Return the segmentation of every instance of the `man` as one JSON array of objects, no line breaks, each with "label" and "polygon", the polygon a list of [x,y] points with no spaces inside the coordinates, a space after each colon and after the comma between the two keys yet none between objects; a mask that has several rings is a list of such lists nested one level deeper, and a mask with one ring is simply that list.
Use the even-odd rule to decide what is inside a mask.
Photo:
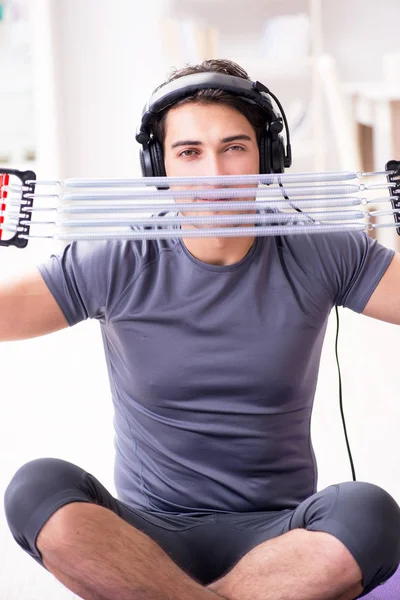
[{"label": "man", "polygon": [[[343,482],[316,493],[316,472],[309,427],[321,349],[328,316],[335,303],[376,318],[400,324],[400,257],[361,234],[334,234],[323,236],[185,238],[141,244],[137,242],[74,243],[39,267],[39,272],[1,292],[0,304],[8,318],[1,326],[1,340],[20,339],[49,333],[88,318],[97,318],[101,324],[115,409],[117,501],[95,478],[78,467],[57,459],[34,460],[17,471],[6,493],[6,516],[17,543],[72,591],[86,599],[150,599],[210,600],[221,597],[231,600],[350,600],[366,593],[393,575],[400,561],[400,509],[392,497],[378,486],[360,482]],[[167,176],[235,175],[260,172],[260,140],[266,127],[266,114],[244,101],[213,89],[179,101],[155,116],[151,128],[162,149],[162,160]],[[247,79],[247,74],[231,61],[210,61],[174,74],[176,78],[199,72],[217,72]],[[21,322],[20,315],[29,294],[29,312]]]}]

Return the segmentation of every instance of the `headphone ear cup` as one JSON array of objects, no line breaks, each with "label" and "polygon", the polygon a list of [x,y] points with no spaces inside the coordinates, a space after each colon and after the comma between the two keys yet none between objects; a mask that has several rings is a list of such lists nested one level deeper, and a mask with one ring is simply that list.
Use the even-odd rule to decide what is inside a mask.
[{"label": "headphone ear cup", "polygon": [[152,170],[155,177],[162,177],[166,176],[164,161],[162,145],[154,138],[149,145],[152,166]]},{"label": "headphone ear cup", "polygon": [[260,162],[260,174],[266,174],[271,173],[270,157],[269,138],[267,131],[261,135],[259,146]]},{"label": "headphone ear cup", "polygon": [[[152,173],[154,177],[166,177],[166,174],[164,160],[162,145],[156,139],[152,139],[149,145],[149,150],[152,168]],[[157,190],[168,190],[170,186],[157,186]]]},{"label": "headphone ear cup", "polygon": [[144,144],[139,154],[140,164],[143,177],[153,177],[166,176],[162,147],[158,141],[153,139]]},{"label": "headphone ear cup", "polygon": [[151,158],[151,153],[149,148],[149,144],[143,144],[142,148],[139,155],[142,174],[145,177],[153,177],[153,168]]},{"label": "headphone ear cup", "polygon": [[285,149],[283,139],[281,135],[277,135],[272,138],[271,143],[271,153],[272,173],[284,173]]},{"label": "headphone ear cup", "polygon": [[142,176],[144,177],[148,176],[146,171],[146,167],[145,152],[143,149],[140,149],[139,153],[139,157],[141,170]]}]

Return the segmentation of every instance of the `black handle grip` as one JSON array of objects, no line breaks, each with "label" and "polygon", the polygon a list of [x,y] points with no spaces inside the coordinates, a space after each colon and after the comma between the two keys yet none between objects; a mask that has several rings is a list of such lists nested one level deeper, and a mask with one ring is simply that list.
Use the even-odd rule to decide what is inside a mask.
[{"label": "black handle grip", "polygon": [[21,221],[30,221],[32,216],[32,211],[26,211],[26,208],[31,208],[33,204],[33,199],[26,196],[34,193],[35,189],[36,174],[32,170],[20,171],[16,169],[0,168],[0,174],[6,174],[13,175],[19,178],[23,186],[22,195],[22,199],[24,202],[21,206],[21,215],[18,224],[18,232],[13,237],[8,240],[0,240],[0,246],[15,246],[22,249],[28,245],[28,239],[19,237],[22,235],[28,235],[30,230],[30,226],[26,224],[21,225]]}]

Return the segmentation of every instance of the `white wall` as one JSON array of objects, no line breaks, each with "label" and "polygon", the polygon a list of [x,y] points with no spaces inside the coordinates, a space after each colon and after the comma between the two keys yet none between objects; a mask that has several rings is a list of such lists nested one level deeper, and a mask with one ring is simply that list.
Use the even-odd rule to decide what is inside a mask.
[{"label": "white wall", "polygon": [[397,23],[400,15],[400,8],[397,0],[384,0],[378,3],[374,0],[354,0],[337,3],[330,0],[322,0],[322,8],[324,33],[323,38],[323,50],[333,55],[337,61],[340,74],[344,81],[378,81],[382,79],[382,53],[399,53],[398,40],[393,31],[394,23]]},{"label": "white wall", "polygon": [[[35,72],[44,87],[36,97],[45,99],[49,108],[48,131],[43,106],[40,115],[39,177],[80,177],[130,176],[139,174],[138,146],[134,140],[136,123],[150,90],[164,78],[169,67],[167,50],[161,47],[162,25],[157,19],[169,7],[160,0],[143,3],[121,0],[111,3],[99,0],[32,0],[33,8],[40,8],[45,23],[47,18],[52,30],[41,30],[42,48],[37,59],[42,67]],[[91,471],[113,492],[112,462],[113,458],[112,412],[100,336],[96,323],[89,322],[40,339],[0,345],[1,383],[3,418],[0,422],[0,496],[17,468],[26,461],[42,456],[54,456],[70,460]],[[397,434],[400,411],[397,392],[398,380],[396,362],[399,332],[396,327],[366,319],[342,310],[340,348],[346,417],[358,478],[384,486],[400,502],[399,454]],[[313,424],[313,436],[320,468],[320,489],[331,483],[351,479],[339,416],[336,369],[333,352],[334,324],[332,320],[324,349]],[[12,540],[4,519],[0,513],[0,565],[0,600],[62,600],[73,597],[22,552]],[[32,265],[46,257],[54,248],[52,242],[31,242],[26,250],[0,249],[0,279]],[[252,40],[234,38],[243,22],[238,11],[237,29],[233,28],[223,46],[225,56],[236,46],[238,51],[234,58],[241,56]],[[55,46],[53,56],[45,56],[46,35],[51,33],[47,41]],[[337,10],[340,14],[347,5],[343,0]]]},{"label": "white wall", "polygon": [[167,0],[155,0],[145,3],[138,3],[126,0],[111,3],[104,0],[58,0],[52,3],[55,38],[56,79],[59,98],[59,119],[61,154],[61,177],[80,177],[131,176],[139,173],[137,156],[139,147],[134,138],[137,121],[150,91],[165,77],[167,68],[166,56],[162,46],[161,19],[168,6]]},{"label": "white wall", "polygon": [[[378,3],[374,0],[352,0],[348,3],[344,0],[320,0],[323,33],[321,34],[322,52],[328,52],[334,56],[338,62],[340,73],[344,80],[379,80],[381,76],[381,59],[382,53],[398,52],[398,40],[395,34],[394,24],[398,22],[400,8],[397,0],[383,0]],[[246,18],[243,18],[243,0],[171,0],[176,15],[186,18],[195,16],[203,22],[220,27],[221,55],[240,61],[248,59],[252,60],[259,51],[262,32],[266,20],[278,16],[310,12],[314,0],[246,0]],[[290,38],[283,42],[282,54],[286,54],[286,50],[290,45]],[[273,69],[274,65],[265,64],[267,78],[269,69]]]}]

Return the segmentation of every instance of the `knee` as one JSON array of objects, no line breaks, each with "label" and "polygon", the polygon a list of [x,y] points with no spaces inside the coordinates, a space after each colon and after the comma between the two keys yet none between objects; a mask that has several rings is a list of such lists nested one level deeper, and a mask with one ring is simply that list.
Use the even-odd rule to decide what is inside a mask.
[{"label": "knee", "polygon": [[72,548],[77,538],[77,531],[82,532],[88,528],[88,523],[92,523],[98,515],[103,513],[104,508],[90,503],[80,502],[74,502],[62,505],[57,511],[53,513],[43,526],[38,534],[36,542],[37,547],[41,554],[45,556],[62,548]]},{"label": "knee", "polygon": [[48,516],[51,504],[52,509],[57,506],[57,498],[64,501],[66,494],[72,490],[78,488],[81,481],[80,469],[68,462],[51,458],[44,458],[31,461],[22,466],[13,477],[6,490],[4,500],[4,505],[7,522],[15,539],[23,544],[30,529],[35,530],[40,526],[40,518]]},{"label": "knee", "polygon": [[339,485],[338,503],[335,513],[335,518],[338,519],[338,513],[348,515],[345,524],[356,544],[357,552],[364,577],[364,584],[368,590],[385,581],[395,572],[400,562],[400,507],[394,499],[388,492],[376,485],[364,482],[350,482]]},{"label": "knee", "polygon": [[352,514],[356,515],[355,524],[357,532],[361,529],[369,533],[370,539],[375,546],[377,553],[381,553],[384,547],[387,554],[390,549],[389,555],[393,556],[393,560],[398,563],[400,560],[400,507],[393,497],[385,490],[378,486],[373,484],[362,482],[353,482],[353,509]]},{"label": "knee", "polygon": [[334,510],[335,518],[340,514],[347,515],[350,520],[347,524],[351,526],[354,535],[361,539],[367,540],[374,546],[373,550],[379,553],[383,548],[391,550],[390,554],[400,562],[400,507],[391,495],[379,486],[365,482],[347,482],[338,485],[337,505]]}]

